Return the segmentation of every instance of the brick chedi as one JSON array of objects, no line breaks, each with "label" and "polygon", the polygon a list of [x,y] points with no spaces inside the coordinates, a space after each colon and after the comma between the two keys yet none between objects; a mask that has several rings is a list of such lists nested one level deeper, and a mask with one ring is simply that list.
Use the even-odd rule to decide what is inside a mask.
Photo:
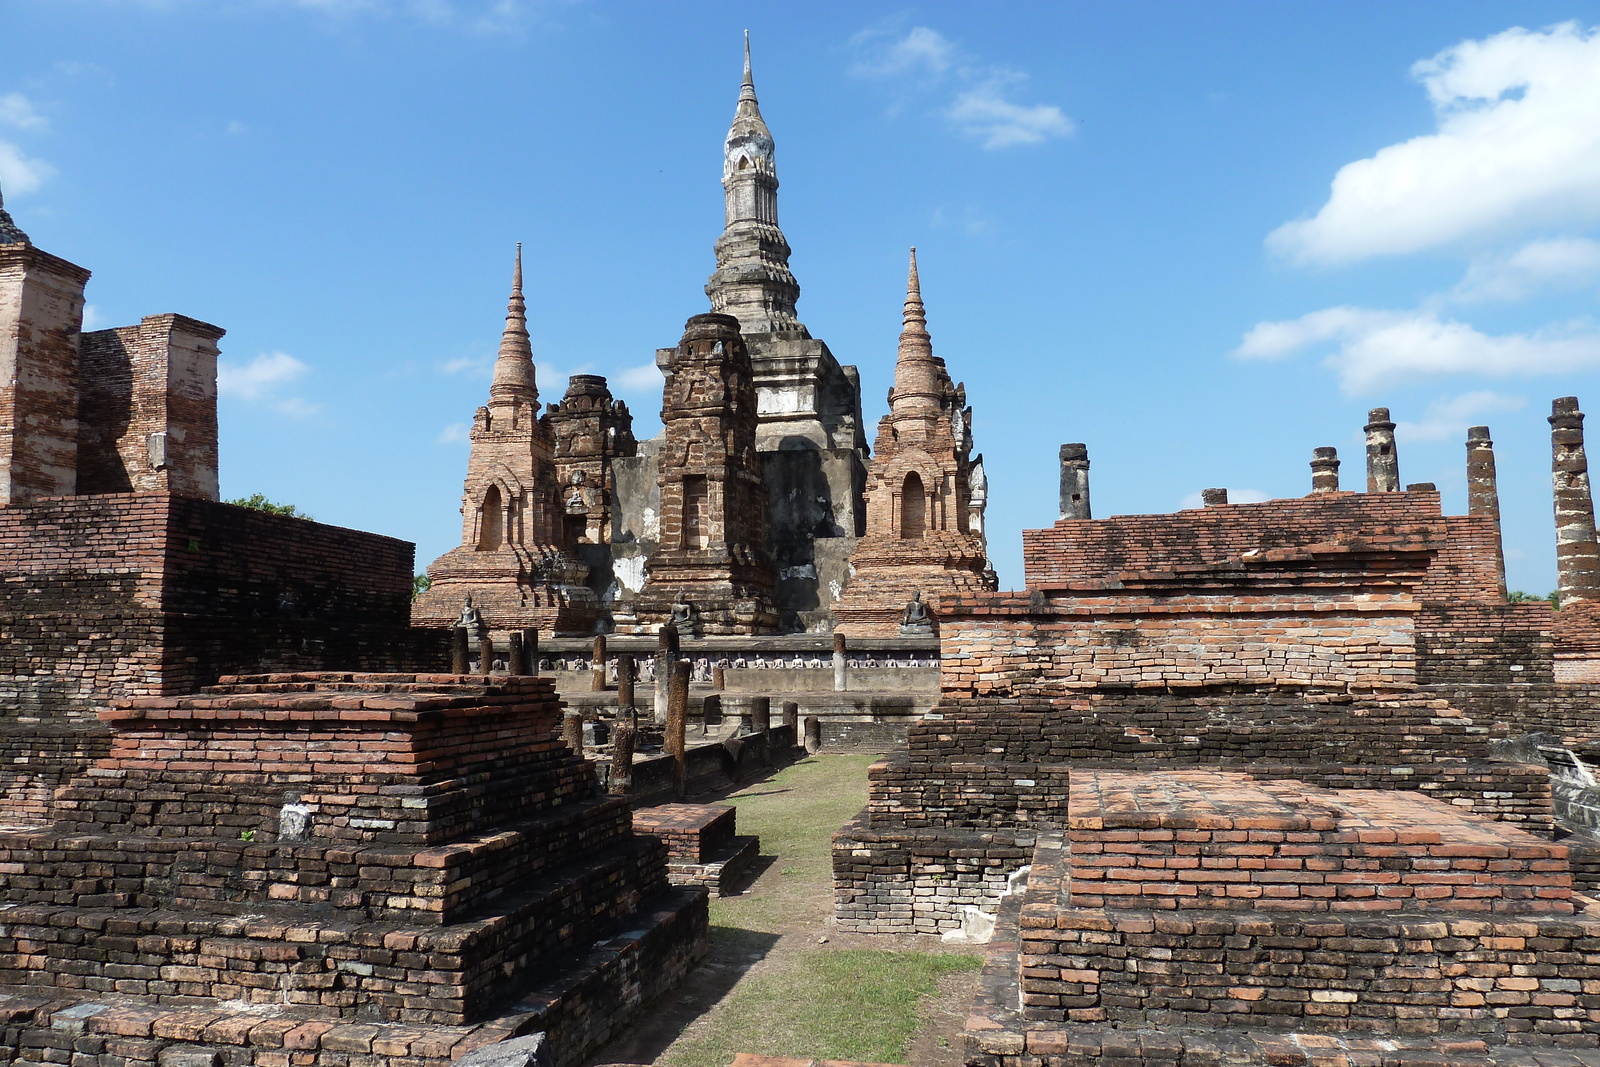
[{"label": "brick chedi", "polygon": [[933,354],[913,249],[889,414],[880,423],[868,484],[866,533],[850,556],[854,575],[835,611],[839,629],[849,635],[893,635],[904,621],[908,603],[920,593],[937,617],[938,604],[949,598],[994,588],[980,520],[974,525],[970,409],[966,408],[964,387],[953,384],[942,360]]},{"label": "brick chedi", "polygon": [[545,633],[590,633],[599,610],[595,594],[583,583],[588,569],[561,547],[565,524],[557,480],[554,437],[548,424],[541,420],[522,286],[521,250],[519,244],[505,327],[491,382],[489,404],[478,409],[470,434],[471,448],[463,494],[463,542],[427,567],[433,585],[413,605],[413,624],[439,628],[456,622],[469,596],[491,631],[536,628]]},{"label": "brick chedi", "polygon": [[636,455],[637,446],[632,429],[632,417],[625,402],[613,397],[603,376],[575,375],[570,378],[568,390],[559,405],[550,405],[545,418],[554,439],[556,476],[560,487],[563,528],[562,545],[606,545],[612,537],[611,509],[614,503],[614,459]]},{"label": "brick chedi", "polygon": [[751,362],[757,400],[757,448],[768,493],[767,541],[777,572],[776,603],[786,629],[827,629],[837,590],[849,583],[849,552],[865,526],[861,491],[868,453],[856,367],[842,366],[823,341],[813,337],[795,313],[800,287],[789,267],[790,247],[779,225],[774,139],[760,110],[752,77],[747,36],[743,77],[734,119],[724,143],[723,180],[726,227],[715,243],[716,267],[705,288],[713,311],[737,317]]},{"label": "brick chedi", "polygon": [[634,604],[640,623],[659,626],[687,608],[691,616],[679,626],[704,634],[753,634],[773,631],[779,621],[772,600],[773,569],[765,541],[766,497],[755,446],[755,392],[749,356],[735,317],[713,313],[692,316],[668,367],[662,412],[664,431],[659,463],[660,544],[647,563],[645,583]]},{"label": "brick chedi", "polygon": [[592,768],[559,737],[560,706],[548,679],[332,673],[232,677],[193,696],[122,700],[102,715],[114,733],[109,755],[56,799],[53,825],[0,832],[0,991],[0,1008],[24,1048],[129,1057],[115,1063],[223,1062],[263,1067],[290,1062],[332,1067],[387,1061],[442,1066],[473,1047],[524,1032],[546,1033],[545,1064],[569,1067],[625,1024],[641,1003],[673,986],[705,949],[705,890],[668,886],[666,847],[632,832],[627,800],[602,794]]}]

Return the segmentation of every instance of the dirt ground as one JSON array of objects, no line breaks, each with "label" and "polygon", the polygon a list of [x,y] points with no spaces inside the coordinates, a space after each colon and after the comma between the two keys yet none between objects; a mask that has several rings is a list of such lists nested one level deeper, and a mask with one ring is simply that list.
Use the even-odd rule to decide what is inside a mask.
[{"label": "dirt ground", "polygon": [[[809,952],[855,948],[894,952],[958,952],[981,954],[983,946],[950,946],[928,936],[855,934],[839,930],[834,923],[829,842],[833,831],[865,803],[865,769],[874,756],[860,753],[822,754],[778,777],[749,785],[725,797],[697,797],[694,801],[738,804],[740,833],[762,830],[761,858],[732,895],[713,899],[709,954],[675,993],[650,1004],[626,1035],[604,1047],[590,1060],[590,1064],[659,1064],[677,1067],[727,1067],[732,1055],[718,1036],[719,1007],[748,979],[774,976],[794,967]],[[922,1000],[919,1027],[910,1040],[906,1062],[921,1067],[957,1067],[962,1061],[960,1036],[979,977],[975,969],[940,977],[936,995]],[[756,1034],[745,1051],[761,1051]]]}]

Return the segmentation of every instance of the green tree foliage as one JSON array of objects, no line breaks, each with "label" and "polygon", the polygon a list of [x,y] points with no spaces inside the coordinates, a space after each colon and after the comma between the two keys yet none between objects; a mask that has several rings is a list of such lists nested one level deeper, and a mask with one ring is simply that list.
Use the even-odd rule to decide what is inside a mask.
[{"label": "green tree foliage", "polygon": [[414,575],[413,586],[413,599],[415,599],[430,588],[432,584],[432,580],[426,573]]},{"label": "green tree foliage", "polygon": [[299,511],[293,504],[281,504],[273,502],[267,499],[264,494],[257,493],[247,498],[240,498],[227,501],[227,503],[286,517],[294,517],[311,520],[311,516]]},{"label": "green tree foliage", "polygon": [[1559,608],[1560,596],[1559,591],[1553,591],[1546,596],[1539,596],[1519,590],[1508,592],[1507,601],[1513,603],[1548,602],[1555,608]]}]

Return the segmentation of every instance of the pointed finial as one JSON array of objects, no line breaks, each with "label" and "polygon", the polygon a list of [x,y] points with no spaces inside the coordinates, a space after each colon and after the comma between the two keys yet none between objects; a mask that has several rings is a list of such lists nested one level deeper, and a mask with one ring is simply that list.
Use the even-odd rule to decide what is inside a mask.
[{"label": "pointed finial", "polygon": [[513,284],[513,291],[520,294],[522,289],[523,282],[522,263],[522,246],[521,242],[517,242],[516,249]]},{"label": "pointed finial", "polygon": [[749,31],[745,30],[743,79],[740,95],[740,101],[756,101],[752,72],[749,39]]},{"label": "pointed finial", "polygon": [[916,256],[916,248],[911,247],[907,289],[902,322],[908,327],[925,329],[926,315],[920,291],[920,284]]}]

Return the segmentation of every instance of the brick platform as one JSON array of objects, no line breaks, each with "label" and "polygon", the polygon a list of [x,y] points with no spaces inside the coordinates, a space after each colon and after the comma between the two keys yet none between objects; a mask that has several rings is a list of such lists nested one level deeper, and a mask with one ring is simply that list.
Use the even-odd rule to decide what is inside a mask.
[{"label": "brick platform", "polygon": [[639,809],[633,813],[633,832],[660,839],[668,848],[668,877],[673,885],[704,885],[712,894],[725,895],[759,855],[759,837],[736,834],[736,807],[674,803]]},{"label": "brick platform", "polygon": [[60,794],[53,829],[0,834],[1,984],[30,995],[101,1003],[131,999],[153,1010],[240,1004],[301,1014],[310,1025],[380,1024],[459,1028],[504,1015],[544,982],[565,990],[519,1010],[549,1028],[560,1063],[578,1060],[636,1005],[671,985],[703,950],[706,918],[702,891],[668,888],[664,846],[632,833],[627,802],[600,794],[591,767],[562,744],[557,733],[559,706],[545,679],[324,673],[236,677],[191,697],[125,699],[101,716],[114,732],[110,755]]},{"label": "brick platform", "polygon": [[1572,914],[1573,906],[1566,847],[1504,825],[1460,814],[1455,808],[1410,793],[1321,789],[1290,780],[1259,782],[1247,774],[1192,770],[1151,774],[1075,768],[1069,780],[1070,899],[1074,908],[1214,909],[1325,912],[1419,911]]},{"label": "brick platform", "polygon": [[1591,1002],[1600,989],[1600,915],[1571,913],[1594,902],[1572,894],[1565,847],[1411,794],[1322,790],[1291,782],[1256,782],[1242,774],[1190,771],[1149,774],[1078,769],[1072,774],[1073,808],[1068,834],[1041,834],[1017,915],[1017,933],[997,936],[994,952],[1016,952],[1009,979],[1021,1021],[1128,1028],[1185,1026],[1387,1035],[1464,1035],[1491,1043],[1600,1045],[1600,1015]]}]

